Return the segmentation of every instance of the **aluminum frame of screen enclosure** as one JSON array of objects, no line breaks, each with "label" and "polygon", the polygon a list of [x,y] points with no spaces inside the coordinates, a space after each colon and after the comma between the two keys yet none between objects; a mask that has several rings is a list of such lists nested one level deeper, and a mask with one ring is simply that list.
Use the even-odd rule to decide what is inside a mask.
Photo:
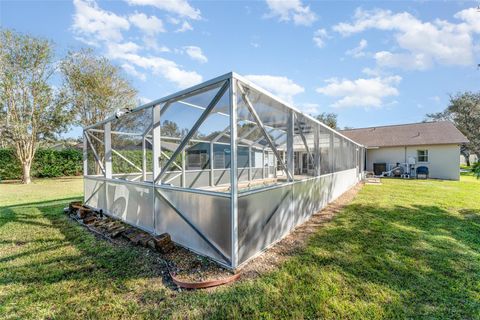
[{"label": "aluminum frame of screen enclosure", "polygon": [[96,209],[102,209],[104,213],[155,235],[168,232],[174,242],[197,253],[211,258],[227,268],[237,269],[278,241],[361,180],[364,176],[365,148],[310,116],[303,113],[240,75],[232,72],[130,110],[121,110],[101,122],[85,127],[83,131],[84,201],[86,205]]}]

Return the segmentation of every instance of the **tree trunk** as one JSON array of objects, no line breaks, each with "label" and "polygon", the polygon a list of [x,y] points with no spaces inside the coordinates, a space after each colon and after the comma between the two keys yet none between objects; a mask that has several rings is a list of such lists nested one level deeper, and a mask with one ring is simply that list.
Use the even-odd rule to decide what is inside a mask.
[{"label": "tree trunk", "polygon": [[466,165],[470,167],[471,163],[470,165],[470,156],[463,155],[465,159]]},{"label": "tree trunk", "polygon": [[31,182],[31,178],[30,174],[31,168],[31,162],[30,161],[22,163],[22,168],[23,172],[22,181],[23,184],[30,184]]}]

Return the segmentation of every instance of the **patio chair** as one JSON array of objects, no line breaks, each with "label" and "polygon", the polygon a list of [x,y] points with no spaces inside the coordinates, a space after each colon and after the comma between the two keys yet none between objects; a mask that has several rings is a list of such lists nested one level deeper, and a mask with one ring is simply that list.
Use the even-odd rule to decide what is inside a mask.
[{"label": "patio chair", "polygon": [[417,179],[421,177],[419,176],[423,176],[425,178],[423,179],[428,179],[429,174],[429,170],[428,167],[424,166],[420,166],[416,168],[416,175]]}]

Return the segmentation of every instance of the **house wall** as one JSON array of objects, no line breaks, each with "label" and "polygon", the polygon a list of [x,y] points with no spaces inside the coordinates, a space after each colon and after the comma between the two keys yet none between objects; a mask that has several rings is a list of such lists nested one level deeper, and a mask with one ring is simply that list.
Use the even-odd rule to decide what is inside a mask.
[{"label": "house wall", "polygon": [[386,147],[375,149],[367,149],[367,171],[373,171],[373,163],[381,163],[394,164],[407,162],[409,157],[413,157],[417,160],[417,150],[428,150],[429,156],[429,161],[425,163],[421,163],[417,161],[416,166],[425,166],[429,168],[429,174],[431,178],[451,180],[459,180],[459,166],[460,162],[459,159],[460,149],[459,145],[450,144],[452,145],[435,145],[391,147]]}]

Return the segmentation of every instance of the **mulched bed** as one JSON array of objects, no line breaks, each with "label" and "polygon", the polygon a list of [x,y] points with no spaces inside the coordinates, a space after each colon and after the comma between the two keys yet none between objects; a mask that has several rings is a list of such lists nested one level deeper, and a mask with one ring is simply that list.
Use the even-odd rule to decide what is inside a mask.
[{"label": "mulched bed", "polygon": [[100,237],[120,246],[132,245],[145,248],[150,256],[154,254],[161,265],[162,263],[163,274],[172,273],[179,280],[187,282],[199,282],[224,279],[231,277],[233,273],[215,262],[207,258],[194,253],[172,242],[168,234],[164,234],[157,236],[153,236],[146,232],[98,212],[82,206],[80,202],[70,203],[69,208],[65,210],[71,218],[83,225],[91,232]]}]

